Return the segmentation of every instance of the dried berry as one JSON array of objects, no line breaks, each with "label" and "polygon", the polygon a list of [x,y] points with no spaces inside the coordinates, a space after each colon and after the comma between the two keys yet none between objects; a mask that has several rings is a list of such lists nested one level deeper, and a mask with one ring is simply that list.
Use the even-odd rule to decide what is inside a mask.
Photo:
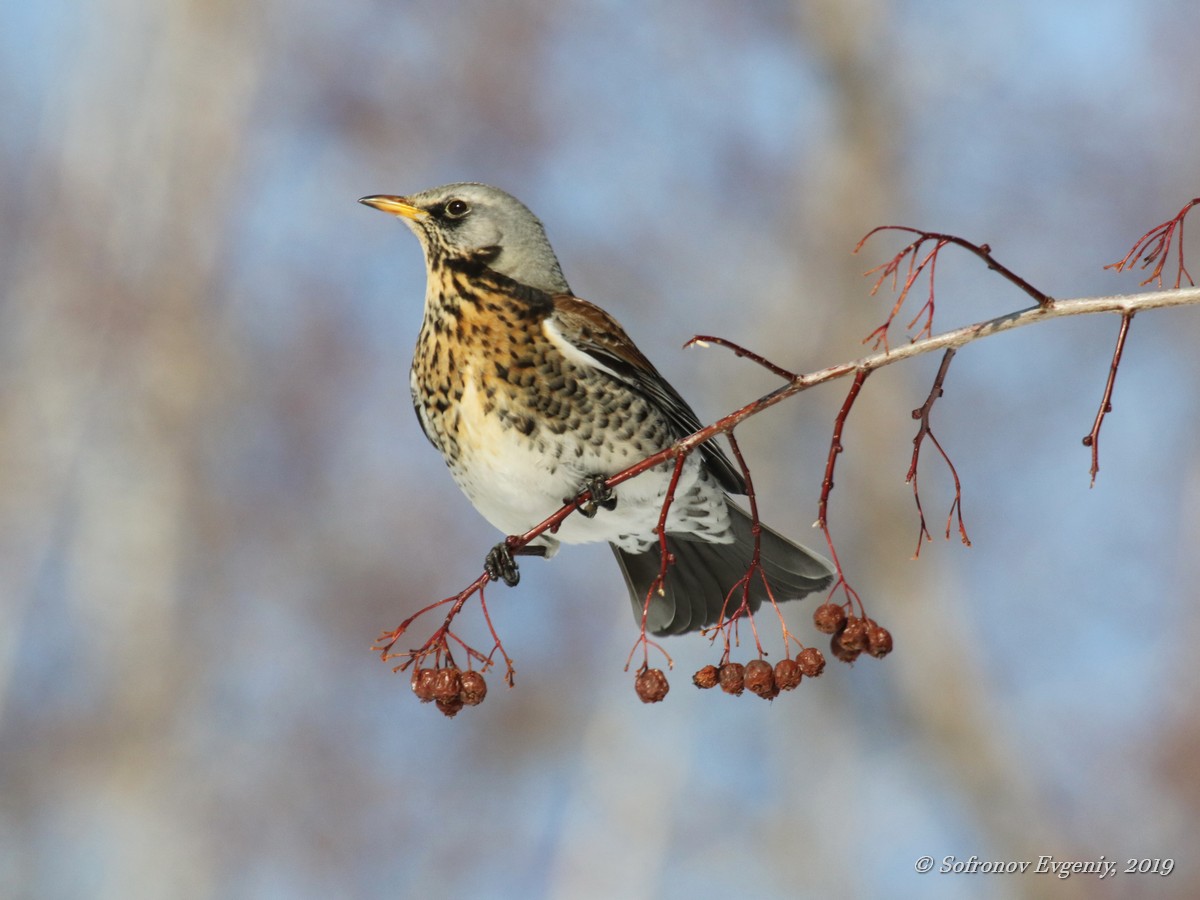
[{"label": "dried berry", "polygon": [[846,620],[845,624],[840,633],[840,644],[847,651],[860,652],[866,649],[868,640],[867,633],[867,624],[865,620],[851,615]]},{"label": "dried berry", "polygon": [[457,696],[448,700],[438,699],[436,704],[438,709],[449,718],[453,718],[463,707],[463,701]]},{"label": "dried berry", "polygon": [[889,631],[872,620],[868,620],[868,631],[867,636],[868,642],[867,651],[872,657],[881,658],[890,653],[893,648],[893,640]]},{"label": "dried berry", "polygon": [[767,699],[773,698],[779,692],[776,688],[772,666],[763,659],[756,659],[751,661],[745,666],[744,675],[744,683],[746,688],[760,697]]},{"label": "dried berry", "polygon": [[437,673],[433,668],[422,668],[415,671],[412,678],[412,689],[421,702],[426,703],[434,700],[434,685]]},{"label": "dried berry", "polygon": [[464,705],[473,706],[480,704],[487,695],[487,687],[483,675],[479,672],[471,670],[462,673],[460,680],[460,689],[458,697]]},{"label": "dried berry", "polygon": [[800,683],[803,675],[797,662],[789,658],[778,660],[774,668],[774,679],[778,690],[794,690]]},{"label": "dried berry", "polygon": [[460,670],[452,666],[435,671],[436,675],[433,687],[433,696],[436,700],[448,703],[458,700],[461,684]]},{"label": "dried berry", "polygon": [[807,677],[817,677],[823,672],[826,662],[823,654],[817,648],[809,647],[803,650],[797,655],[796,662],[803,675]]},{"label": "dried berry", "polygon": [[835,658],[841,661],[849,664],[854,662],[858,657],[862,651],[858,649],[851,649],[845,646],[843,642],[843,636],[844,632],[840,632],[831,636],[830,643],[830,649]]},{"label": "dried berry", "polygon": [[726,663],[719,668],[719,681],[721,689],[728,694],[741,695],[745,689],[744,667],[737,663]]},{"label": "dried berry", "polygon": [[703,667],[694,674],[693,682],[698,688],[707,689],[717,686],[719,682],[719,671],[716,666],[711,664]]},{"label": "dried berry", "polygon": [[846,620],[846,615],[842,606],[832,603],[826,603],[817,607],[813,614],[814,625],[820,633],[834,634],[842,627]]},{"label": "dried berry", "polygon": [[638,674],[635,681],[635,689],[640,699],[645,703],[654,703],[662,701],[669,691],[669,684],[665,675],[660,669],[645,669]]}]

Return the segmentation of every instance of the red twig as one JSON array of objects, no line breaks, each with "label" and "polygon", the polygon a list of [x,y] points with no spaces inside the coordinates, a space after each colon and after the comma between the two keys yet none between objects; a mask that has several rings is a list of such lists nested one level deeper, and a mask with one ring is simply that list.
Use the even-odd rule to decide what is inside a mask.
[{"label": "red twig", "polygon": [[486,602],[484,589],[481,585],[479,592],[481,610],[488,629],[494,641],[493,651],[488,655],[484,669],[493,665],[492,659],[497,650],[502,656],[506,664],[505,681],[511,689],[515,683],[515,670],[513,662],[506,652],[490,617]]},{"label": "red twig", "polygon": [[1091,449],[1090,483],[1093,488],[1099,469],[1099,440],[1101,427],[1107,414],[1112,411],[1111,400],[1117,373],[1130,325],[1135,312],[1131,311],[1123,315],[1102,398],[1091,430],[1082,440],[1083,445]]},{"label": "red twig", "polygon": [[[505,680],[512,686],[515,672],[512,662],[505,651],[487,613],[483,590],[490,579],[486,572],[458,594],[442,599],[423,608],[405,620],[395,629],[379,636],[373,649],[379,651],[384,661],[403,657],[404,661],[394,668],[395,672],[404,671],[414,664],[418,666],[430,656],[434,656],[435,663],[439,665],[444,661],[453,664],[453,657],[450,647],[451,640],[461,647],[469,659],[480,663],[484,671],[492,667],[494,654],[499,650],[506,663]],[[485,618],[495,643],[490,653],[486,655],[469,645],[451,629],[451,625],[468,601],[474,594],[479,594]],[[393,647],[406,632],[413,622],[430,611],[446,604],[452,604],[442,623],[420,647],[405,651],[393,652]]]},{"label": "red twig", "polygon": [[823,532],[836,571],[837,577],[830,590],[829,597],[830,602],[840,586],[845,594],[847,604],[857,604],[859,610],[865,614],[858,593],[849,585],[837,554],[828,523],[828,500],[834,486],[833,479],[837,458],[843,452],[842,435],[847,417],[866,379],[873,370],[860,368],[856,373],[851,386],[835,420],[818,507],[819,513],[817,524]]},{"label": "red twig", "polygon": [[[742,586],[742,601],[738,613],[743,613],[749,620],[759,657],[763,656],[764,652],[755,623],[753,612],[748,601],[753,579],[756,575],[761,579],[769,600],[778,613],[778,606],[768,580],[761,564],[761,537],[762,527],[758,509],[757,498],[750,469],[746,463],[734,434],[730,432],[727,437],[746,484],[746,494],[750,510],[754,543],[751,560],[746,573],[734,587]],[[788,630],[784,627],[785,637]]]},{"label": "red twig", "polygon": [[682,346],[686,349],[695,346],[706,347],[710,345],[717,345],[727,348],[740,358],[747,358],[782,378],[789,381],[794,381],[798,376],[794,373],[774,363],[734,342],[724,338],[706,335],[695,335]]},{"label": "red twig", "polygon": [[669,485],[661,507],[659,519],[654,531],[658,538],[660,553],[660,567],[658,575],[652,583],[644,604],[642,626],[644,632],[650,603],[654,594],[662,595],[669,566],[674,564],[675,560],[674,556],[669,550],[667,542],[667,521],[670,509],[673,504],[679,480],[689,454],[683,454],[676,459]]},{"label": "red twig", "polygon": [[1108,264],[1104,268],[1122,272],[1139,264],[1145,269],[1155,262],[1154,268],[1149,276],[1139,283],[1142,287],[1155,280],[1158,287],[1162,288],[1162,272],[1168,256],[1171,243],[1178,228],[1177,257],[1177,274],[1173,288],[1180,289],[1184,277],[1194,287],[1195,282],[1185,266],[1184,229],[1184,220],[1192,208],[1200,204],[1200,197],[1191,200],[1171,219],[1151,229],[1138,240],[1121,260]]},{"label": "red twig", "polygon": [[[890,260],[867,271],[865,275],[880,274],[869,292],[873,297],[890,277],[893,291],[899,282],[900,271],[907,259],[906,275],[895,302],[884,323],[863,339],[863,343],[874,340],[874,349],[890,349],[888,336],[893,323],[907,299],[910,290],[925,269],[929,268],[929,290],[925,302],[906,327],[910,331],[923,316],[925,321],[921,328],[910,340],[916,341],[931,335],[935,305],[935,274],[938,255],[946,245],[953,244],[968,250],[985,261],[989,269],[997,272],[1030,296],[1044,309],[1053,303],[1052,299],[996,260],[988,244],[976,244],[954,235],[926,231],[905,226],[879,226],[867,233],[855,247],[854,252],[858,253],[871,237],[882,231],[901,231],[917,235],[916,239],[904,247]],[[920,252],[924,244],[933,241],[935,246],[921,259]]]},{"label": "red twig", "polygon": [[883,324],[862,340],[863,344],[873,340],[875,349],[882,347],[886,350],[890,346],[888,336],[894,320],[903,306],[913,285],[928,264],[930,270],[928,295],[924,304],[907,326],[910,331],[924,312],[927,318],[921,329],[912,339],[917,340],[931,333],[933,315],[935,306],[934,295],[935,272],[937,255],[946,242],[939,240],[931,251],[918,263],[918,250],[927,238],[921,237],[908,245],[890,261],[867,271],[866,275],[882,272],[869,292],[873,297],[890,274],[892,281],[892,290],[896,288],[900,264],[906,256],[908,260],[907,275],[894,304]]},{"label": "red twig", "polygon": [[644,600],[639,636],[627,659],[625,669],[628,669],[634,654],[640,645],[644,652],[643,670],[649,666],[649,651],[652,646],[661,652],[666,659],[669,668],[673,668],[673,662],[670,656],[660,644],[650,639],[647,634],[647,624],[649,609],[654,596],[663,594],[668,568],[675,563],[675,556],[668,550],[666,525],[670,509],[673,504],[679,479],[689,454],[681,454],[676,460],[669,485],[660,510],[660,515],[655,531],[658,537],[660,556],[660,566],[659,573],[651,584]]},{"label": "red twig", "polygon": [[[778,604],[761,564],[761,525],[751,473],[733,433],[729,432],[727,437],[746,484],[746,494],[750,508],[754,546],[750,563],[745,574],[733,585],[727,594],[719,620],[703,632],[714,642],[719,633],[724,636],[724,650],[721,661],[728,661],[732,646],[738,642],[737,623],[743,616],[749,621],[759,656],[765,655],[749,602],[749,595],[753,581],[756,576],[761,579],[769,600],[779,615]],[[732,598],[740,588],[741,602],[731,615],[727,615],[727,609]],[[789,633],[780,614],[786,646]]]},{"label": "red twig", "polygon": [[952,523],[956,514],[959,534],[963,543],[970,546],[962,515],[962,496],[961,483],[955,466],[933,432],[930,423],[930,415],[935,402],[943,395],[945,378],[956,351],[953,347],[946,350],[930,391],[923,405],[912,411],[912,417],[921,422],[913,441],[914,449],[905,482],[912,484],[914,496],[920,519],[918,541],[914,557],[919,557],[922,541],[932,539],[927,527],[918,487],[918,466],[921,446],[926,436],[931,440],[950,470],[955,486],[955,495],[946,521],[946,539],[950,536]]}]

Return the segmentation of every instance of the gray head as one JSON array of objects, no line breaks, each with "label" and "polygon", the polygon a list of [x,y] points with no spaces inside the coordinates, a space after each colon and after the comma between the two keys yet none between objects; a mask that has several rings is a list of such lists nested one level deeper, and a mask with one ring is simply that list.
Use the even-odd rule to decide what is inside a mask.
[{"label": "gray head", "polygon": [[476,183],[457,183],[431,189],[405,197],[382,195],[363,197],[360,202],[397,216],[416,234],[424,249],[427,265],[431,268],[447,257],[481,261],[495,271],[528,286],[552,293],[569,293],[569,288],[541,223],[533,213],[516,198],[494,187]]}]

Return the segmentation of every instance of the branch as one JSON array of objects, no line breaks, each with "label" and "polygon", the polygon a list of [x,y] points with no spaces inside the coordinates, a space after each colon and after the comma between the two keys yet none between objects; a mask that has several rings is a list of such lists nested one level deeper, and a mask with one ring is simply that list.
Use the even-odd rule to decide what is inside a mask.
[{"label": "branch", "polygon": [[872,354],[851,362],[836,364],[808,374],[797,376],[786,384],[748,404],[608,480],[610,488],[683,452],[688,452],[718,434],[726,433],[747,419],[796,394],[821,384],[851,375],[861,370],[871,371],[928,353],[960,348],[972,342],[1037,323],[1082,315],[1105,313],[1127,314],[1145,310],[1200,305],[1200,289],[1183,289],[1065,300],[1057,300],[955,329],[887,351]]}]

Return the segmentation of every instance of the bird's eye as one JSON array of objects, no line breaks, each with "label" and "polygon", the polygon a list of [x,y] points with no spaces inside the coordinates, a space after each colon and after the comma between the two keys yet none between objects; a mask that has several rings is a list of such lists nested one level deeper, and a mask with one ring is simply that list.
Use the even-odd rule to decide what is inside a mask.
[{"label": "bird's eye", "polygon": [[471,208],[469,204],[463,200],[455,198],[450,200],[445,204],[444,211],[447,217],[456,219],[461,218],[468,214]]}]

